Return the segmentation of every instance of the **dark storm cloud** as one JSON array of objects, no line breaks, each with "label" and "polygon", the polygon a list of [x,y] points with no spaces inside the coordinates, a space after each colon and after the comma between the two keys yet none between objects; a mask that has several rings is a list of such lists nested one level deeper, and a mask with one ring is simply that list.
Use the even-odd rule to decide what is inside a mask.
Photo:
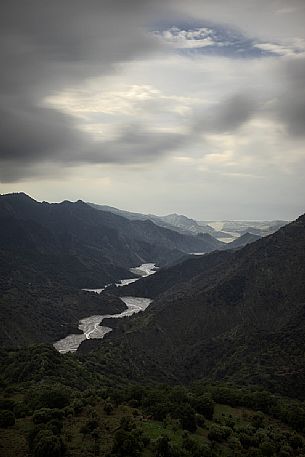
[{"label": "dark storm cloud", "polygon": [[94,154],[93,151],[87,161],[99,163],[101,152],[105,162],[126,164],[150,161],[184,145],[187,140],[187,136],[182,134],[176,133],[148,130],[145,126],[137,125],[130,125],[120,129],[120,133],[118,137],[112,140],[103,142],[97,142]]},{"label": "dark storm cloud", "polygon": [[244,123],[251,119],[258,109],[257,101],[256,103],[249,95],[243,94],[236,94],[217,104],[217,105],[206,110],[205,114],[201,115],[200,114],[195,117],[194,128],[195,133],[201,132],[204,133],[230,133],[238,129]]},{"label": "dark storm cloud", "polygon": [[199,133],[231,133],[256,116],[279,122],[284,126],[287,135],[292,139],[305,136],[305,59],[298,57],[286,58],[282,61],[276,63],[273,70],[269,75],[269,78],[274,76],[281,83],[275,94],[261,93],[249,89],[249,94],[244,92],[240,94],[236,94],[220,102],[216,105],[205,110],[203,114],[197,113],[194,118],[192,131],[195,136]]},{"label": "dark storm cloud", "polygon": [[290,59],[282,65],[283,84],[285,88],[277,99],[274,104],[275,114],[286,127],[289,134],[294,137],[298,137],[305,136],[305,60],[302,58],[297,59]]},{"label": "dark storm cloud", "polygon": [[1,158],[4,160],[24,160],[33,161],[47,159],[52,160],[64,155],[66,161],[73,150],[78,149],[82,146],[83,140],[82,135],[73,129],[73,125],[67,116],[54,110],[34,106],[29,103],[22,104],[20,102],[13,106],[10,100],[11,105],[0,109],[1,123],[0,127],[1,147]]},{"label": "dark storm cloud", "polygon": [[[49,0],[2,0],[0,7],[0,101],[1,107],[0,180],[8,182],[39,173],[39,166],[49,163],[68,165],[87,163],[137,163],[150,161],[168,152],[188,145],[198,140],[198,133],[222,133],[233,132],[258,113],[280,120],[287,128],[287,132],[294,137],[304,135],[305,103],[304,89],[305,85],[304,61],[292,59],[283,65],[284,88],[272,102],[267,111],[264,106],[269,100],[260,100],[258,94],[244,93],[227,98],[213,108],[207,109],[185,122],[188,132],[184,134],[155,131],[144,125],[121,126],[113,140],[97,142],[89,135],[79,129],[75,119],[43,104],[44,98],[81,82],[88,78],[113,73],[116,69],[116,64],[145,56],[154,51],[158,45],[154,39],[143,31],[145,27],[155,25],[160,17],[166,22],[166,16],[179,18],[178,0]],[[198,6],[198,10],[209,18],[225,22],[236,21],[256,28],[260,23],[253,13],[257,8],[249,15],[248,8],[242,8],[244,1],[235,0],[237,14],[223,1],[216,2],[207,0],[203,9],[202,2],[182,2],[185,8]],[[278,20],[284,15],[287,23],[287,13],[271,14],[276,20],[273,29],[278,29]],[[166,3],[171,3],[178,10],[173,15]],[[303,3],[296,0],[292,4],[297,7]],[[285,6],[285,1],[279,1],[279,9]],[[240,48],[247,47],[243,38]]]},{"label": "dark storm cloud", "polygon": [[226,100],[218,109],[216,120],[216,126],[218,130],[223,131],[234,131],[244,123],[248,121],[253,116],[257,109],[257,105],[253,99],[249,95],[239,94]]},{"label": "dark storm cloud", "polygon": [[[115,64],[152,51],[155,45],[141,30],[147,20],[154,19],[154,12],[150,6],[152,2],[140,0],[125,1],[121,0],[91,0],[87,1],[73,0],[54,1],[32,0],[25,2],[18,0],[5,0],[1,2],[0,27],[0,54],[2,70],[0,77],[1,125],[1,144],[0,151],[1,171],[0,180],[14,179],[13,165],[16,161],[16,178],[20,177],[20,169],[24,168],[25,172],[29,173],[29,165],[45,160],[62,162],[92,160],[93,156],[97,161],[96,144],[89,137],[78,130],[73,119],[43,105],[42,99],[66,86],[81,82],[85,78],[112,72]],[[103,149],[101,144],[99,160],[103,162]],[[157,8],[161,5],[156,1],[153,8]],[[7,163],[11,165],[6,173]],[[110,158],[106,152],[106,162]],[[128,160],[132,160],[131,152]]]},{"label": "dark storm cloud", "polygon": [[285,96],[280,100],[279,105],[279,111],[280,119],[283,121],[287,128],[288,133],[292,136],[296,137],[300,137],[305,136],[305,99],[304,92],[301,99],[298,95],[292,96]]}]

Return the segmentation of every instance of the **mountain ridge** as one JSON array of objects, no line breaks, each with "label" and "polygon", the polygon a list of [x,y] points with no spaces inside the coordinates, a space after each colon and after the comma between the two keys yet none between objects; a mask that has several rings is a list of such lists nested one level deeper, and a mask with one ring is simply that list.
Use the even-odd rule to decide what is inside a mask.
[{"label": "mountain ridge", "polygon": [[[154,277],[142,279],[133,285],[127,286],[125,293],[133,293],[145,284],[146,296],[154,298],[154,302],[143,314],[116,323],[116,328],[109,334],[104,342],[84,342],[80,347],[81,353],[95,349],[96,357],[103,359],[99,346],[110,353],[115,344],[117,358],[123,346],[125,360],[129,360],[132,354],[131,370],[134,377],[145,376],[166,381],[173,379],[185,382],[195,378],[240,378],[240,382],[252,382],[259,379],[261,384],[278,389],[286,394],[296,389],[300,397],[305,378],[305,363],[301,355],[304,343],[300,341],[297,316],[304,315],[305,289],[305,215],[282,228],[277,232],[235,251],[214,252],[197,259],[188,259],[184,263],[156,273]],[[272,371],[262,361],[275,345],[280,345],[283,354],[296,354],[291,359],[287,356],[271,358]],[[193,269],[184,282],[182,273],[186,266]],[[282,385],[278,384],[279,374],[293,372],[294,376],[282,375]],[[162,281],[162,276],[164,281],[163,287],[155,288],[156,280]],[[300,344],[300,352],[296,353],[294,344]],[[243,365],[248,367],[248,375],[243,370]],[[245,349],[240,353],[241,343]],[[232,373],[232,359],[235,367]],[[231,362],[226,364],[226,356]],[[251,357],[251,351],[256,355]]]},{"label": "mountain ridge", "polygon": [[151,220],[157,225],[176,231],[183,234],[195,234],[208,233],[214,237],[220,236],[225,237],[229,235],[223,232],[217,231],[209,225],[200,225],[193,219],[186,217],[188,216],[181,215],[174,213],[167,215],[163,216],[159,216],[152,214],[145,214],[123,210],[111,206],[105,205],[101,205],[93,203],[87,203],[97,209],[112,212],[115,214],[121,215],[132,220]]},{"label": "mountain ridge", "polygon": [[18,345],[40,341],[49,342],[65,336],[72,330],[77,329],[79,319],[91,315],[121,311],[126,307],[118,298],[107,294],[95,299],[79,289],[102,288],[105,284],[114,283],[125,278],[138,278],[129,268],[151,261],[160,264],[177,260],[193,249],[213,250],[214,240],[191,236],[186,236],[155,225],[150,221],[131,221],[107,212],[97,211],[82,201],[73,202],[65,201],[58,203],[38,202],[24,193],[16,194],[0,195],[0,292],[1,344]]}]

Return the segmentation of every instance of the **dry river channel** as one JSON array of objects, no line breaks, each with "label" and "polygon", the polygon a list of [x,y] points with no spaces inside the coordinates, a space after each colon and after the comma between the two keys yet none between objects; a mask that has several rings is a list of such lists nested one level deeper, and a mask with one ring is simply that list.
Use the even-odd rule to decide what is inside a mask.
[{"label": "dry river channel", "polygon": [[[60,340],[54,343],[54,346],[60,353],[75,352],[83,340],[94,338],[102,339],[108,333],[113,330],[109,327],[101,325],[103,320],[107,318],[120,318],[134,314],[144,310],[148,307],[152,300],[147,298],[124,296],[120,299],[126,304],[126,310],[118,314],[95,315],[84,318],[79,321],[78,328],[84,333],[78,334],[71,334]],[[134,273],[139,274],[139,278],[127,279],[123,279],[115,285],[118,287],[122,287],[143,277],[155,273],[155,263],[146,263],[130,270]],[[104,288],[98,289],[85,289],[85,290],[96,293],[100,293],[110,285],[106,285]]]}]

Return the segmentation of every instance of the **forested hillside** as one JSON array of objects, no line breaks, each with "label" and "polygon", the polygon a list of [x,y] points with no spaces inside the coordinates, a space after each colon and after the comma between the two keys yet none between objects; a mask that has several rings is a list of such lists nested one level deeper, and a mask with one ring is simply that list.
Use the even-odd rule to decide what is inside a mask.
[{"label": "forested hillside", "polygon": [[[255,242],[237,251],[215,252],[199,258],[188,259],[182,264],[166,269],[127,287],[128,294],[137,294],[154,298],[154,302],[144,314],[136,316],[127,321],[115,322],[116,330],[109,335],[104,342],[90,341],[82,343],[80,350],[85,351],[102,345],[95,355],[104,360],[106,350],[114,353],[113,367],[122,364],[129,367],[130,376],[137,378],[147,375],[154,379],[188,381],[195,378],[206,377],[213,379],[229,378],[246,383],[259,383],[286,394],[297,395],[304,399],[305,366],[303,357],[304,345],[302,338],[304,324],[305,282],[305,216],[284,227],[274,234]],[[124,346],[124,357],[119,358]]]}]

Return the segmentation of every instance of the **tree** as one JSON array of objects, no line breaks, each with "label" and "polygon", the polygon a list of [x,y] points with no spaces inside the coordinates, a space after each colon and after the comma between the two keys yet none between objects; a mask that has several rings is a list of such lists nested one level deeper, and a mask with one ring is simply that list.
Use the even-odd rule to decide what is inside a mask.
[{"label": "tree", "polygon": [[56,436],[49,430],[41,430],[37,435],[34,441],[33,453],[34,457],[59,457],[63,456],[65,451],[63,443],[60,437]]},{"label": "tree", "polygon": [[251,419],[251,423],[254,428],[257,429],[262,427],[264,423],[264,414],[261,412],[259,411],[253,415]]},{"label": "tree", "polygon": [[109,402],[107,402],[104,407],[104,410],[107,415],[109,415],[113,412],[113,408],[114,409],[112,404]]},{"label": "tree", "polygon": [[80,428],[80,432],[85,435],[88,434],[89,434],[98,429],[99,425],[97,421],[94,419],[88,419],[85,424]]},{"label": "tree", "polygon": [[55,386],[57,387],[45,388],[40,392],[38,400],[40,407],[51,408],[49,409],[57,408],[61,409],[64,408],[70,404],[70,396],[67,390],[62,387],[64,386]]},{"label": "tree", "polygon": [[142,451],[144,448],[144,442],[143,437],[141,432],[137,430],[133,430],[129,432],[125,430],[121,429],[115,433],[112,452],[115,456],[122,457],[136,457],[140,456]]},{"label": "tree", "polygon": [[222,442],[226,440],[230,435],[232,430],[228,427],[215,424],[212,424],[209,431],[208,436],[209,440],[211,441]]},{"label": "tree", "polygon": [[206,395],[201,395],[193,400],[192,404],[196,411],[200,414],[201,414],[209,420],[213,418],[215,402],[208,396]]},{"label": "tree", "polygon": [[131,431],[135,426],[133,419],[129,416],[123,416],[120,421],[120,426],[123,430],[127,431]]},{"label": "tree", "polygon": [[300,449],[304,447],[304,444],[302,438],[295,433],[288,435],[288,441],[290,445],[293,449],[297,449],[300,448]]},{"label": "tree", "polygon": [[3,428],[7,428],[7,427],[15,425],[15,416],[13,412],[8,410],[2,410],[4,411],[0,411],[0,427]]},{"label": "tree", "polygon": [[33,414],[33,421],[35,424],[46,423],[53,419],[62,419],[63,415],[63,413],[60,409],[56,409],[43,408],[38,410]]},{"label": "tree", "polygon": [[195,432],[197,428],[195,411],[194,410],[190,405],[186,404],[182,404],[177,408],[176,409],[173,414],[175,418],[179,419],[180,422],[183,429],[191,432]]},{"label": "tree", "polygon": [[172,453],[172,448],[170,442],[169,437],[165,435],[161,435],[157,440],[155,444],[155,456],[158,457],[171,457]]},{"label": "tree", "polygon": [[260,447],[261,453],[262,451],[263,456],[270,457],[274,455],[276,451],[276,447],[275,446],[271,441],[267,440],[266,440],[261,443]]},{"label": "tree", "polygon": [[187,432],[183,437],[182,444],[182,448],[186,451],[188,456],[197,457],[203,457],[208,456],[210,457],[211,453],[211,450],[209,446],[200,444],[196,441],[190,437],[191,436]]},{"label": "tree", "polygon": [[297,431],[301,432],[304,430],[305,426],[305,410],[299,407],[295,407],[289,411],[287,419],[288,424],[292,426]]}]

